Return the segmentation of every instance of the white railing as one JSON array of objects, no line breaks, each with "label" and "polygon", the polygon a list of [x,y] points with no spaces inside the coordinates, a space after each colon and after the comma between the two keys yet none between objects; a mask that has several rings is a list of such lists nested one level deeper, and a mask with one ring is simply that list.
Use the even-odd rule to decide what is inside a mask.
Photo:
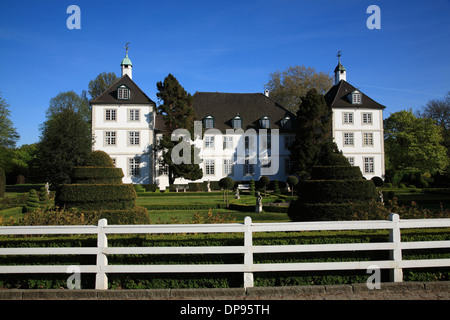
[{"label": "white railing", "polygon": [[[389,220],[365,221],[298,222],[280,223],[253,223],[250,217],[245,217],[245,224],[202,224],[166,225],[108,225],[105,219],[100,220],[97,226],[44,226],[0,227],[0,235],[61,234],[97,234],[97,247],[23,248],[0,248],[0,255],[96,255],[96,265],[76,265],[78,273],[96,273],[96,289],[106,290],[108,286],[107,273],[211,273],[236,272],[244,274],[244,288],[253,287],[253,272],[328,270],[366,270],[374,265],[381,269],[391,269],[391,281],[402,282],[402,268],[450,267],[450,259],[402,260],[402,249],[421,249],[450,248],[450,241],[429,241],[401,242],[400,230],[408,228],[441,228],[450,227],[450,219],[416,219],[400,220],[398,214],[391,214]],[[256,232],[274,232],[324,230],[369,230],[372,229],[388,229],[390,234],[389,242],[297,245],[267,245],[257,246],[253,245],[252,234]],[[240,246],[179,247],[109,247],[107,236],[111,234],[148,234],[174,233],[244,233],[244,244]],[[243,254],[244,258],[242,264],[198,264],[170,265],[108,265],[107,255],[131,254]],[[348,251],[367,251],[370,250],[390,250],[390,260],[372,261],[287,263],[253,263],[253,254],[262,253],[323,252]],[[0,267],[0,274],[33,273],[68,273],[68,265],[22,265],[4,266]]]}]

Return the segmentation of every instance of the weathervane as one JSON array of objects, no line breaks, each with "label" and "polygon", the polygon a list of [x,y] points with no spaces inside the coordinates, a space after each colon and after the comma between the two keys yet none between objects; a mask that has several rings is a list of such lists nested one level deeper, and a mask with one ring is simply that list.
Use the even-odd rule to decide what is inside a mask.
[{"label": "weathervane", "polygon": [[340,63],[340,57],[342,56],[342,52],[340,49],[337,54],[338,60]]},{"label": "weathervane", "polygon": [[126,44],[124,48],[125,48],[126,52],[127,54],[128,52],[129,46],[128,46],[130,42],[126,42]]}]

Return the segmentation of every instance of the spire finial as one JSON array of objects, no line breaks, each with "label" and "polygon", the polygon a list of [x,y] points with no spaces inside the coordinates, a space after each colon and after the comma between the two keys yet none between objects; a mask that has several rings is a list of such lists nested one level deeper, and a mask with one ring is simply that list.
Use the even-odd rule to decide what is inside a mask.
[{"label": "spire finial", "polygon": [[340,62],[340,57],[342,56],[342,52],[340,49],[337,54],[338,60],[339,64]]},{"label": "spire finial", "polygon": [[130,42],[126,42],[126,44],[124,48],[125,48],[126,52],[126,55],[128,53],[129,45]]}]

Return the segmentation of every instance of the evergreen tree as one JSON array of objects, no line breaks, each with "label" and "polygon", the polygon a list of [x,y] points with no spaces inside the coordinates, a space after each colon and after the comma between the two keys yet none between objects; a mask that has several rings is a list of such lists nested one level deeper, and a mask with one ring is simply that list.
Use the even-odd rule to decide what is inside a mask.
[{"label": "evergreen tree", "polygon": [[92,141],[91,132],[89,124],[83,117],[83,115],[71,109],[63,109],[56,113],[43,124],[41,128],[41,139],[38,146],[38,156],[39,166],[42,172],[44,179],[50,183],[53,188],[61,184],[70,183],[70,175],[73,167],[81,164],[85,158],[91,151]]},{"label": "evergreen tree", "polygon": [[291,155],[290,155],[293,166],[293,173],[297,174],[302,179],[309,178],[312,168],[317,165],[328,165],[329,158],[334,154],[338,154],[337,148],[332,141],[331,129],[332,111],[327,105],[323,95],[318,93],[316,89],[311,89],[301,101],[297,115],[297,121],[298,125],[295,139],[290,149]]},{"label": "evergreen tree", "polygon": [[191,94],[187,93],[171,73],[164,80],[164,82],[157,82],[158,93],[156,95],[161,103],[157,108],[158,114],[162,115],[165,125],[165,129],[163,133],[163,138],[157,148],[163,150],[163,161],[169,168],[169,183],[173,184],[175,179],[182,177],[189,180],[196,180],[202,177],[203,173],[200,167],[193,159],[198,159],[199,149],[191,145],[191,163],[174,164],[171,156],[173,147],[179,142],[175,141],[171,141],[171,135],[174,130],[179,129],[184,129],[188,130],[193,138],[194,122],[196,118],[195,112],[192,106],[193,100]]}]

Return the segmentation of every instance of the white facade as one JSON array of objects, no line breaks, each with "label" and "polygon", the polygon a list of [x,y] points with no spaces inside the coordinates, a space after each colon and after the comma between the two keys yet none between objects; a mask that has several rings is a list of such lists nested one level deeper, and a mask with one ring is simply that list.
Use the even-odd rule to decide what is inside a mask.
[{"label": "white facade", "polygon": [[383,118],[381,109],[373,109],[357,107],[353,108],[333,108],[333,134],[334,140],[339,148],[352,165],[359,166],[363,175],[366,179],[370,179],[375,176],[380,177],[384,179],[385,174],[384,157]]},{"label": "white facade", "polygon": [[[257,134],[246,140],[245,135],[240,133],[226,134],[212,134],[211,131],[206,131],[202,139],[195,140],[195,146],[200,149],[199,157],[203,160],[199,165],[203,172],[203,177],[195,181],[191,181],[180,178],[175,180],[174,184],[187,184],[191,182],[217,181],[225,177],[230,177],[236,181],[249,181],[253,179],[257,182],[262,175],[267,175],[272,181],[276,180],[285,181],[289,175],[291,163],[288,148],[295,138],[295,134],[289,134],[283,133],[278,135],[277,141],[274,140],[276,136],[272,135],[267,149],[266,138],[261,138],[262,134]],[[159,174],[165,170],[157,171],[155,178],[156,182],[161,190],[169,186],[169,182],[167,173]],[[252,138],[257,140],[252,146]],[[272,169],[272,174],[266,174]]]},{"label": "white facade", "polygon": [[119,104],[117,105],[92,105],[92,130],[95,141],[93,147],[94,150],[102,150],[109,154],[115,163],[116,167],[122,168],[124,174],[123,183],[148,184],[153,183],[152,162],[152,147],[154,143],[153,125],[154,123],[154,114],[153,105],[139,105]]},{"label": "white facade", "polygon": [[[155,104],[134,83],[131,79],[132,64],[127,55],[121,62],[122,78],[92,103],[92,131],[95,141],[92,149],[104,151],[110,155],[116,166],[122,168],[124,175],[123,182],[138,184],[157,184],[161,190],[169,186],[167,167],[161,164],[161,151],[155,151],[154,147],[161,134],[155,132],[156,115]],[[196,146],[201,150],[199,155],[203,162],[199,164],[203,172],[202,179],[195,181],[176,179],[174,184],[187,184],[191,182],[217,181],[227,176],[236,181],[258,180],[263,175],[269,176],[271,180],[285,181],[290,174],[291,165],[289,147],[295,139],[295,130],[274,130],[272,125],[272,130],[252,130],[257,134],[230,129],[223,130],[211,129],[206,130],[203,137],[195,141]],[[346,82],[346,69],[339,63],[335,70],[336,85],[329,91],[332,102],[328,101],[333,113],[332,132],[336,144],[353,166],[359,166],[366,180],[376,176],[385,178],[383,123],[383,107],[364,95]],[[263,101],[247,110],[258,112],[270,112],[258,110],[268,102],[272,103],[265,91]],[[278,121],[282,122],[290,117],[278,115],[268,120],[268,127]],[[242,123],[240,113],[242,109],[239,104],[235,111]],[[211,123],[214,128],[214,114],[205,116],[204,120],[212,118]],[[272,132],[268,141],[265,135],[267,131]],[[273,169],[272,173],[266,173],[269,168]],[[209,103],[205,111],[210,112]],[[242,108],[248,107],[242,103]],[[268,158],[270,162],[264,162]]]}]

